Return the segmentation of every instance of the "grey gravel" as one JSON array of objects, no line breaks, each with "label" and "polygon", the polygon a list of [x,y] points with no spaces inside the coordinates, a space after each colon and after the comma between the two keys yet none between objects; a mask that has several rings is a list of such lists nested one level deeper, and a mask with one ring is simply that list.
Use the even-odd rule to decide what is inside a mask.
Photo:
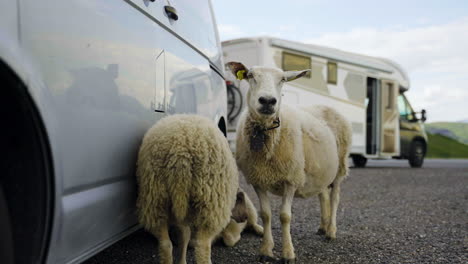
[{"label": "grey gravel", "polygon": [[[293,217],[291,230],[298,263],[468,263],[468,161],[461,161],[453,163],[436,160],[427,160],[425,168],[419,169],[410,169],[406,162],[370,162],[369,167],[362,169],[352,169],[349,177],[342,185],[341,201],[337,218],[338,225],[337,240],[329,242],[323,237],[315,234],[319,224],[319,206],[317,198],[303,199],[295,199],[293,207]],[[86,264],[103,263],[157,263],[157,240],[144,231],[138,231],[87,261]],[[257,263],[261,238],[251,233],[244,233],[240,242],[234,248],[228,248],[217,242],[212,249],[212,263]],[[281,233],[279,215],[280,197],[273,197],[273,233],[275,241],[275,254],[278,259],[281,253]],[[252,189],[242,179],[242,185],[258,207],[257,198]],[[189,250],[189,263],[193,263],[193,250]]]}]

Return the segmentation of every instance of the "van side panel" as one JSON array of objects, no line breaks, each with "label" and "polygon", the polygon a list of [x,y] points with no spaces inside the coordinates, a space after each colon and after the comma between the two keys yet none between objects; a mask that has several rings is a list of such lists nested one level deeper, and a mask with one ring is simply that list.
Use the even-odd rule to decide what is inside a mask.
[{"label": "van side panel", "polygon": [[214,74],[206,55],[171,30],[162,26],[158,20],[144,12],[130,1],[85,1],[79,0],[61,1],[45,0],[41,1],[21,0],[21,34],[23,53],[28,59],[33,75],[29,84],[38,86],[31,89],[33,98],[38,99],[38,94],[47,99],[38,102],[40,109],[48,109],[41,113],[47,124],[52,147],[57,180],[55,218],[49,254],[47,263],[78,263],[117,240],[136,227],[135,207],[136,189],[134,174],[138,148],[142,137],[148,128],[165,115],[173,113],[188,112],[201,114],[217,122],[226,112],[225,87],[221,77]]},{"label": "van side panel", "polygon": [[22,44],[27,57],[34,59],[33,66],[44,87],[42,91],[51,99],[50,109],[56,114],[56,131],[49,130],[52,144],[56,145],[54,159],[62,173],[55,176],[61,178],[61,185],[56,186],[56,199],[60,203],[55,213],[59,217],[55,220],[48,261],[50,263],[68,263],[76,260],[90,249],[103,243],[136,224],[133,206],[136,194],[133,176],[139,142],[146,129],[163,115],[151,110],[151,101],[154,97],[156,77],[156,57],[163,48],[158,43],[157,35],[147,32],[156,32],[159,28],[124,2],[74,1],[46,1],[22,1]]},{"label": "van side panel", "polygon": [[21,66],[21,54],[19,40],[19,35],[17,1],[15,0],[5,0],[0,2],[0,10],[4,11],[0,17],[0,59],[15,71],[15,72],[20,78],[24,80],[24,74],[23,70]]},{"label": "van side panel", "polygon": [[[0,2],[0,10],[4,11],[0,17],[0,42],[5,43],[9,43],[12,49],[14,44],[18,45],[19,38],[18,33],[18,21],[17,2],[14,0],[4,0]],[[1,56],[7,52],[0,54]]]}]

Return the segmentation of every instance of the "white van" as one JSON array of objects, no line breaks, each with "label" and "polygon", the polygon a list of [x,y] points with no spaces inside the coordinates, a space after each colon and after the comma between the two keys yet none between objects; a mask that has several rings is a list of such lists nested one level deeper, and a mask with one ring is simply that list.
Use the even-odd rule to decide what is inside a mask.
[{"label": "white van", "polygon": [[1,0],[0,5],[0,77],[2,81],[0,142],[2,151],[0,182],[0,260],[1,264],[18,263],[79,263],[139,228],[135,211],[136,186],[134,174],[138,148],[145,131],[162,117],[175,113],[196,113],[210,118],[226,133],[226,87],[223,75],[222,54],[210,0],[119,0],[40,0]]},{"label": "white van", "polygon": [[[412,167],[418,167],[422,165],[427,146],[427,137],[421,122],[425,120],[425,111],[422,111],[422,117],[418,119],[404,95],[409,88],[410,84],[407,74],[400,66],[390,60],[357,54],[320,46],[300,43],[268,37],[234,39],[222,42],[224,61],[238,61],[249,67],[256,65],[275,67],[285,70],[313,69],[310,74],[302,78],[284,84],[283,93],[283,102],[290,104],[302,106],[319,104],[331,106],[343,114],[351,122],[353,134],[351,156],[356,167],[364,167],[368,158],[377,159],[402,158],[408,159]],[[235,146],[235,132],[238,115],[245,104],[243,104],[249,83],[236,80],[233,75],[228,75],[228,133],[231,147]]]}]

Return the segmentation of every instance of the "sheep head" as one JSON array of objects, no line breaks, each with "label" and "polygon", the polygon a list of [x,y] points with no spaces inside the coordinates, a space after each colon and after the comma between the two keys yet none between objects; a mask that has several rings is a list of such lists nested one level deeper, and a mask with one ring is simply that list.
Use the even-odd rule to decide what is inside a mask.
[{"label": "sheep head", "polygon": [[257,66],[247,69],[242,63],[236,62],[230,62],[226,64],[236,78],[240,80],[244,79],[249,82],[250,86],[247,95],[247,104],[250,112],[260,119],[270,119],[276,117],[281,105],[281,90],[284,82],[291,81],[306,75],[311,69],[296,71],[282,71],[281,69]]},{"label": "sheep head", "polygon": [[247,221],[248,217],[248,213],[245,200],[245,195],[244,191],[238,190],[236,197],[236,202],[234,207],[232,210],[232,214],[231,218],[235,220],[238,224],[239,223]]}]

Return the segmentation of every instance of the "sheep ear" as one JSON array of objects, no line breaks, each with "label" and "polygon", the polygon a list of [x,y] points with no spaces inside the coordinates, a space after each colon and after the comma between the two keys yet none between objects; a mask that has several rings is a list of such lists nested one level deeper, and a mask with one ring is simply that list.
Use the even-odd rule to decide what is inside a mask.
[{"label": "sheep ear", "polygon": [[225,64],[230,70],[235,77],[239,80],[245,79],[247,75],[248,70],[242,63],[238,62],[229,62]]},{"label": "sheep ear", "polygon": [[236,199],[236,203],[244,203],[245,199],[245,195],[243,191],[239,191],[237,194]]},{"label": "sheep ear", "polygon": [[305,70],[299,71],[288,71],[284,72],[284,81],[291,81],[300,78],[304,76],[309,72],[311,72],[311,70],[309,69]]}]

